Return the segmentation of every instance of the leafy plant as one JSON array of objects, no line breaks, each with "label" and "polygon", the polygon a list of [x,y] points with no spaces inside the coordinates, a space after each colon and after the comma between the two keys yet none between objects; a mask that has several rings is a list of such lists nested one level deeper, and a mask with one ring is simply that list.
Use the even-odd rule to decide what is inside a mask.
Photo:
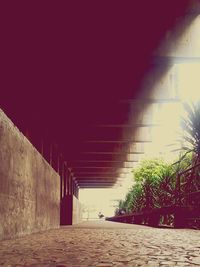
[{"label": "leafy plant", "polygon": [[124,201],[121,200],[119,203],[119,210],[122,210],[127,213],[134,212],[138,212],[143,210],[148,209],[159,207],[163,205],[169,205],[172,201],[172,196],[174,195],[175,185],[175,180],[173,177],[174,167],[160,159],[153,159],[149,160],[145,160],[141,162],[140,166],[137,167],[133,172],[135,183],[130,189],[126,196]]},{"label": "leafy plant", "polygon": [[141,162],[140,166],[133,171],[134,177],[136,181],[136,182],[140,183],[143,188],[144,196],[144,208],[146,209],[159,207],[165,203],[162,202],[169,202],[165,200],[169,198],[168,194],[171,193],[172,189],[167,191],[165,190],[170,188],[170,184],[172,181],[171,177],[173,174],[173,167],[161,159],[152,159],[150,160],[145,160]]},{"label": "leafy plant", "polygon": [[143,187],[140,183],[136,183],[130,190],[128,193],[130,195],[129,200],[130,198],[130,202],[128,202],[128,210],[132,212],[138,212],[142,209],[143,209],[145,201],[144,200],[144,192]]},{"label": "leafy plant", "polygon": [[181,125],[183,130],[182,141],[182,145],[181,149],[183,153],[182,159],[183,158],[189,153],[193,153],[193,158],[194,164],[198,163],[200,160],[200,102],[196,102],[198,103],[190,103],[192,104],[185,103],[184,106],[186,112],[186,116],[181,120]]}]

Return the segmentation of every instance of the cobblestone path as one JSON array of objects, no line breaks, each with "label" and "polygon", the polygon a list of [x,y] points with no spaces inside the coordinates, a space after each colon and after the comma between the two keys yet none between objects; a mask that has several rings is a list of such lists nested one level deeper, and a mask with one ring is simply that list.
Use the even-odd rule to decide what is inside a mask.
[{"label": "cobblestone path", "polygon": [[60,229],[47,231],[46,232],[34,234],[13,240],[0,241],[0,266],[29,266],[70,267],[112,267],[127,266],[131,267],[138,266],[200,266],[200,231],[183,229],[178,230],[172,229],[159,229],[142,226],[130,225],[101,221],[97,222],[87,222],[74,226],[64,227]]}]

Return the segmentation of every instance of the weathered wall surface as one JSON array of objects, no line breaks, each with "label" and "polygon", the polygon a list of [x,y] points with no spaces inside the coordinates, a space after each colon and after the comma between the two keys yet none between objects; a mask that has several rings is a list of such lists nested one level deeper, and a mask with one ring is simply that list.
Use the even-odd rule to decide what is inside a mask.
[{"label": "weathered wall surface", "polygon": [[73,195],[67,195],[65,196],[64,196],[61,202],[61,225],[72,225],[78,223],[80,223],[82,220],[82,207],[80,201]]},{"label": "weathered wall surface", "polygon": [[73,197],[73,207],[72,220],[72,224],[80,223],[82,220],[82,210],[80,201],[74,196]]},{"label": "weathered wall surface", "polygon": [[40,154],[14,125],[0,109],[0,239],[6,239],[47,229],[59,227],[60,219],[60,190],[59,192],[60,181],[59,176],[43,158]]}]

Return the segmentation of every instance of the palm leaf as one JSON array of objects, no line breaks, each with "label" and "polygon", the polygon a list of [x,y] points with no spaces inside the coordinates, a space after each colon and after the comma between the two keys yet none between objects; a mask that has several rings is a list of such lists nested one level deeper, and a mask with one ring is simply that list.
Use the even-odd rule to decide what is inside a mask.
[{"label": "palm leaf", "polygon": [[190,150],[196,153],[199,158],[200,154],[200,102],[196,102],[198,103],[193,103],[187,104],[189,103],[184,103],[184,107],[187,114],[187,117],[183,118],[182,117],[181,124],[183,131],[183,135],[182,139],[183,143],[186,143],[191,145],[191,148],[190,148],[185,145],[182,147],[182,151],[188,151]]}]

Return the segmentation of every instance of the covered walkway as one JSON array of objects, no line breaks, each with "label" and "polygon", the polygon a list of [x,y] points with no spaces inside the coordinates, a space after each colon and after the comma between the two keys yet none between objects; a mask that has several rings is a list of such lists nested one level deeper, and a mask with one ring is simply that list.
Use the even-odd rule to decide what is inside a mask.
[{"label": "covered walkway", "polygon": [[[159,157],[168,153],[162,149],[171,142],[176,116],[184,101],[182,85],[188,85],[186,92],[190,93],[199,86],[200,46],[199,38],[200,12],[200,0],[181,1],[181,5],[171,1],[131,1],[132,5],[117,3],[85,3],[67,2],[66,6],[45,3],[38,5],[9,4],[2,9],[4,30],[2,37],[2,53],[1,61],[2,69],[0,83],[1,92],[0,103],[0,266],[100,267],[121,266],[200,266],[200,231],[185,229],[177,230],[109,222],[101,220],[81,223],[83,207],[79,200],[79,189],[104,188],[119,188],[120,193],[132,177],[132,171],[142,159],[147,158],[154,149]],[[119,200],[118,196],[111,201],[115,202]],[[102,194],[100,201],[106,197]],[[184,75],[188,79],[181,79]],[[96,195],[91,202],[97,199]]]},{"label": "covered walkway", "polygon": [[143,226],[122,224],[102,221],[97,221],[93,222],[86,222],[72,226],[65,226],[58,229],[48,231],[41,233],[32,234],[21,238],[3,241],[0,242],[0,266],[28,266],[75,267],[90,267],[131,266],[200,266],[200,244],[199,246],[200,235],[199,231],[184,229],[179,230],[169,229],[157,229]]}]

